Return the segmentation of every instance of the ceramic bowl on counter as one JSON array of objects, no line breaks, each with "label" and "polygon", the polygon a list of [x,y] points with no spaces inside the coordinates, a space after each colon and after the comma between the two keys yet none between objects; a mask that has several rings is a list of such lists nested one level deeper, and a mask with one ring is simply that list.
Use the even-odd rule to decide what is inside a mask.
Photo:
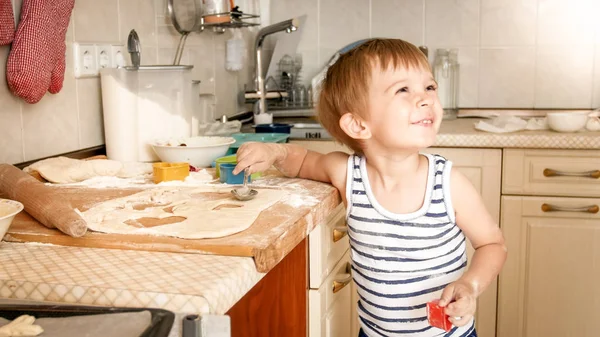
[{"label": "ceramic bowl on counter", "polygon": [[210,167],[212,162],[216,159],[225,155],[231,144],[235,143],[235,139],[231,137],[214,137],[200,136],[186,138],[179,140],[156,141],[152,146],[155,152],[162,162],[173,163],[180,163],[184,162],[197,167]]},{"label": "ceramic bowl on counter", "polygon": [[576,132],[584,129],[588,120],[590,112],[588,111],[577,111],[573,112],[550,112],[546,114],[546,118],[549,129],[559,132]]},{"label": "ceramic bowl on counter", "polygon": [[24,209],[24,205],[19,202],[13,200],[7,199],[0,199],[0,240],[2,239],[7,231],[16,215]]}]

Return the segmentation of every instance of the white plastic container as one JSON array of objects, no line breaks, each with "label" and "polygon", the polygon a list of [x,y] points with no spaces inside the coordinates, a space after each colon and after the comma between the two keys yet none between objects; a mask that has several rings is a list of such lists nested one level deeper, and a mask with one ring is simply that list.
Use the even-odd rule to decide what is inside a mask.
[{"label": "white plastic container", "polygon": [[150,162],[159,160],[152,148],[151,143],[157,138],[183,138],[192,136],[193,105],[191,73],[192,66],[142,66],[138,68],[129,67],[113,69],[107,68],[101,70],[101,83],[105,139],[107,155],[109,159],[126,162],[131,161]]}]

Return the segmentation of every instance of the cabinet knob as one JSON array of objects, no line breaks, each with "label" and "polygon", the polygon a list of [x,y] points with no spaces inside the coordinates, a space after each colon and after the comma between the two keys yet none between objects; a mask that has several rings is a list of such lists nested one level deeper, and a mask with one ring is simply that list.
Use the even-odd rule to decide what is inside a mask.
[{"label": "cabinet knob", "polygon": [[579,177],[584,177],[596,179],[600,178],[600,170],[596,170],[581,172],[568,172],[556,170],[548,168],[544,169],[543,174],[546,177],[564,176]]},{"label": "cabinet knob", "polygon": [[348,274],[350,275],[342,279],[337,279],[333,281],[333,293],[337,293],[350,283],[352,280],[351,270],[351,266],[350,262],[347,262],[345,267],[344,274]]},{"label": "cabinet knob", "polygon": [[595,214],[599,212],[600,208],[598,205],[592,205],[580,207],[566,207],[553,205],[544,203],[545,204],[542,204],[541,208],[543,212],[552,212],[556,211],[569,212],[579,212]]},{"label": "cabinet knob", "polygon": [[333,232],[333,242],[336,242],[340,240],[347,235],[347,227],[345,226],[337,226],[339,227],[334,227]]}]

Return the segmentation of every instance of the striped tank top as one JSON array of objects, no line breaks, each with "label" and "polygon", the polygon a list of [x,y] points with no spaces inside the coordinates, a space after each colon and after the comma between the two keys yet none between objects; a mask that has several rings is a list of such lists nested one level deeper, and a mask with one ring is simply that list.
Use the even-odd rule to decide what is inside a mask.
[{"label": "striped tank top", "polygon": [[465,236],[456,224],[451,201],[449,181],[452,163],[439,155],[422,154],[428,158],[429,165],[425,199],[421,209],[409,214],[397,214],[384,209],[376,200],[370,186],[364,157],[354,155],[348,159],[347,192],[347,221],[351,246],[352,272],[359,296],[358,311],[361,327],[368,336],[405,336],[418,337],[441,336],[467,336],[474,331],[474,321],[462,327],[454,327],[448,332],[429,325],[426,312],[426,303],[439,298],[445,286],[459,278],[465,270],[467,263]]}]

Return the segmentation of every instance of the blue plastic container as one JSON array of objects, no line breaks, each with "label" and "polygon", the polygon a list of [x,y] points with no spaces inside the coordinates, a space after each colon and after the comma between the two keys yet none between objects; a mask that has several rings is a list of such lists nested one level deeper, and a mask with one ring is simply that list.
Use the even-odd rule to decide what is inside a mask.
[{"label": "blue plastic container", "polygon": [[[222,163],[219,165],[220,175],[220,182],[230,184],[243,184],[244,177],[244,173],[243,171],[234,176],[233,171],[237,164],[226,163]],[[251,175],[248,175],[248,183],[250,183],[252,179]]]},{"label": "blue plastic container", "polygon": [[294,126],[290,124],[280,123],[273,123],[271,124],[259,124],[254,126],[255,128],[255,132],[258,133],[287,133],[287,134],[291,133],[291,128]]},{"label": "blue plastic container", "polygon": [[236,142],[230,146],[228,151],[225,155],[230,155],[235,154],[241,145],[246,142],[254,142],[277,143],[286,143],[290,135],[285,133],[237,133],[230,136],[236,140]]}]

